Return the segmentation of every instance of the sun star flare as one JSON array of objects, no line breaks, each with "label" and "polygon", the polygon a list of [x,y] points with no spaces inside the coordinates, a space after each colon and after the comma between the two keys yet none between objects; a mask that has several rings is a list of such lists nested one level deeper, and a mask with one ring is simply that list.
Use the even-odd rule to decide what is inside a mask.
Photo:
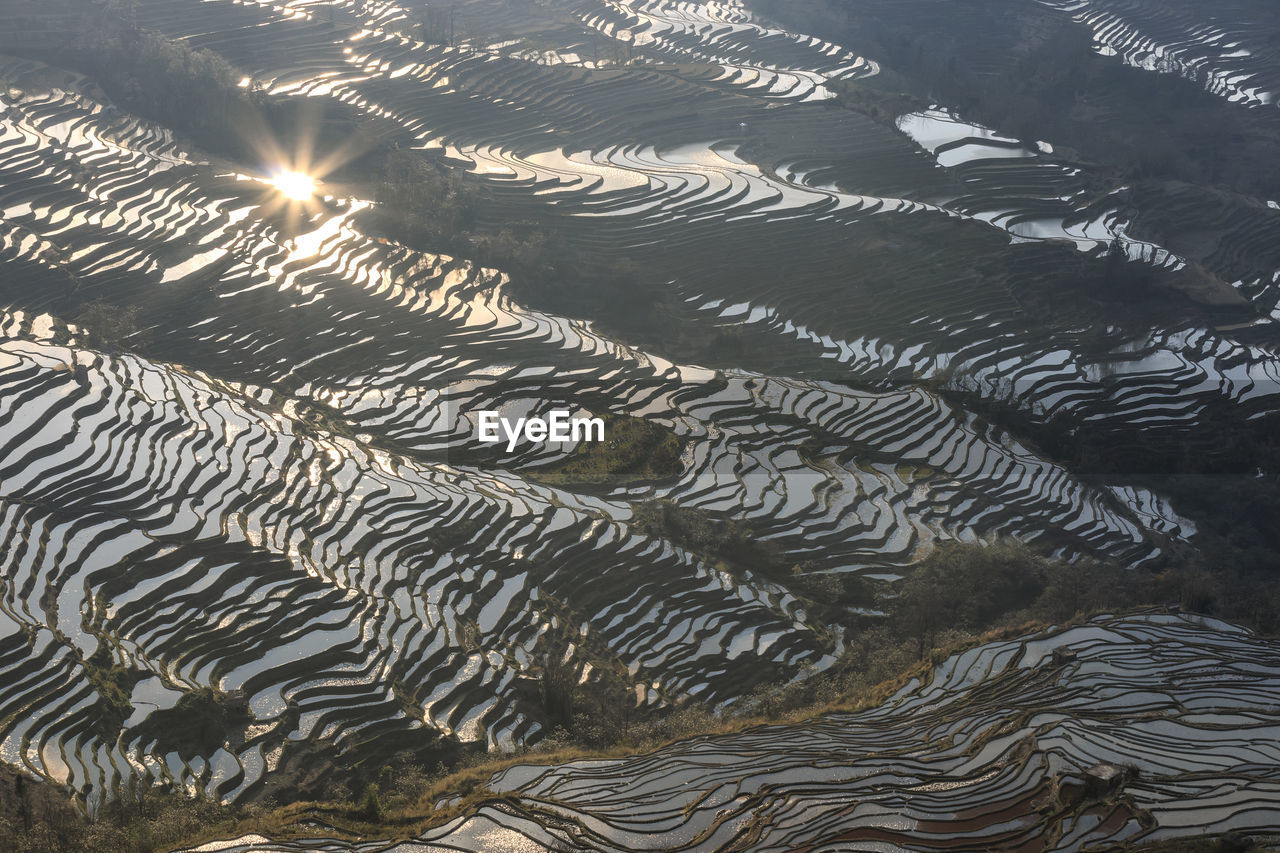
[{"label": "sun star flare", "polygon": [[273,178],[271,183],[280,193],[290,200],[299,201],[306,201],[314,196],[316,189],[316,184],[314,179],[303,173],[295,171],[282,171]]}]

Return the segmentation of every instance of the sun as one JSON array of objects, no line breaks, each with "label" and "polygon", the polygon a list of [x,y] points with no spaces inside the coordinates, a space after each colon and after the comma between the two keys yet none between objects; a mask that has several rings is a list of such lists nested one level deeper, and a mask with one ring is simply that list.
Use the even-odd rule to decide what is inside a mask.
[{"label": "sun", "polygon": [[271,183],[280,193],[290,200],[299,201],[305,201],[312,198],[316,190],[316,184],[314,179],[304,173],[293,171],[282,171],[273,178]]}]

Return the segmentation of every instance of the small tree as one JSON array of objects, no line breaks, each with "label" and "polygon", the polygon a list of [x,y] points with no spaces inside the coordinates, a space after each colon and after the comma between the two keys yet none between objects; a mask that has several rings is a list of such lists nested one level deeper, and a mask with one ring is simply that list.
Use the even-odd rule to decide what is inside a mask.
[{"label": "small tree", "polygon": [[383,816],[383,809],[380,798],[379,786],[371,782],[366,788],[362,800],[360,814],[366,821],[375,822],[381,820]]}]

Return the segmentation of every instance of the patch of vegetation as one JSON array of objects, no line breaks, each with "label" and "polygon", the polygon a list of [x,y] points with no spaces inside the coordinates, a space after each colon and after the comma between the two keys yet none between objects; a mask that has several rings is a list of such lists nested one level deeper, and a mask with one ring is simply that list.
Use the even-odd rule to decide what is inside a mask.
[{"label": "patch of vegetation", "polygon": [[760,539],[750,525],[740,520],[720,517],[701,509],[683,506],[671,501],[647,501],[634,507],[630,524],[649,535],[665,538],[697,555],[703,562],[741,579],[749,572],[785,585],[811,606],[811,613],[824,619],[833,613],[838,618],[851,607],[868,607],[875,603],[869,582],[854,573],[832,574],[816,572],[808,561],[792,564],[776,543]]},{"label": "patch of vegetation", "polygon": [[1138,844],[1121,848],[1136,853],[1246,853],[1246,851],[1268,851],[1277,849],[1270,845],[1261,848],[1253,838],[1236,833],[1228,833],[1220,836],[1211,836]]},{"label": "patch of vegetation", "polygon": [[65,791],[44,781],[33,780],[0,763],[0,849],[9,853],[155,853],[183,846],[184,840],[227,833],[237,826],[258,826],[260,831],[270,831],[272,825],[262,819],[268,810],[255,805],[233,809],[202,797],[193,797],[133,785],[119,792],[117,798],[103,805],[92,819],[77,809]]},{"label": "patch of vegetation", "polygon": [[360,816],[365,820],[371,822],[378,822],[384,817],[384,809],[379,794],[379,788],[377,784],[370,783],[366,788],[361,801]]},{"label": "patch of vegetation", "polygon": [[39,853],[90,848],[76,847],[84,835],[85,822],[62,790],[45,782],[29,778],[4,764],[0,764],[0,850],[22,853]]},{"label": "patch of vegetation", "polygon": [[562,602],[544,594],[541,601],[548,627],[537,640],[536,703],[541,708],[543,726],[550,734],[546,748],[572,747],[600,748],[615,744],[620,733],[643,721],[645,715],[637,714],[633,680],[624,664],[611,649],[594,634],[579,632],[578,626],[587,621]]},{"label": "patch of vegetation", "polygon": [[655,330],[666,312],[668,298],[664,291],[644,284],[639,266],[629,260],[581,250],[554,221],[525,221],[512,219],[506,206],[485,186],[463,179],[456,168],[427,152],[393,151],[380,158],[364,177],[373,184],[378,204],[363,217],[371,228],[411,247],[434,252],[451,252],[508,273],[512,292],[530,304],[569,316],[608,316],[613,327],[632,331]]},{"label": "patch of vegetation", "polygon": [[116,659],[118,644],[106,627],[105,614],[106,606],[100,597],[94,597],[91,609],[82,622],[83,630],[97,639],[97,646],[89,656],[81,659],[81,669],[97,694],[95,706],[96,727],[103,739],[110,743],[119,735],[125,721],[133,715],[133,686],[146,677],[146,673]]},{"label": "patch of vegetation", "polygon": [[[1192,541],[1197,553],[1174,556],[1189,570],[1219,575],[1223,584],[1238,582],[1248,586],[1274,583],[1280,560],[1280,436],[1270,418],[1245,419],[1233,401],[1206,403],[1192,427],[1182,430],[1154,430],[1144,424],[1120,425],[1101,419],[1077,424],[1061,418],[1044,419],[1020,406],[1014,397],[1003,400],[950,384],[936,389],[943,396],[1033,443],[1043,456],[1056,460],[1080,476],[1103,484],[1120,480],[1149,488],[1168,498],[1175,511],[1196,523],[1197,532]],[[1280,619],[1246,616],[1270,632],[1280,626]]]},{"label": "patch of vegetation", "polygon": [[465,182],[459,173],[421,151],[392,151],[382,160],[376,174],[375,197],[379,204],[371,214],[376,227],[409,245],[457,251],[470,242],[470,232],[474,229],[481,190],[476,185]]},{"label": "patch of vegetation", "polygon": [[114,740],[133,711],[131,697],[134,686],[147,675],[143,672],[117,660],[109,637],[95,624],[86,627],[98,637],[98,645],[93,654],[81,661],[82,669],[98,695],[95,705],[97,730],[102,737],[109,742]]},{"label": "patch of vegetation", "polygon": [[942,638],[980,634],[1012,616],[1014,621],[1057,621],[1083,613],[1115,607],[1131,607],[1143,602],[1141,589],[1147,579],[1127,569],[1095,563],[1068,564],[1047,559],[1019,543],[1006,541],[985,547],[951,542],[941,544],[920,564],[912,569],[893,597],[885,602],[891,633],[915,646],[917,655],[924,659]]},{"label": "patch of vegetation", "polygon": [[82,339],[90,346],[112,352],[124,350],[137,346],[142,340],[138,326],[138,308],[114,305],[101,300],[94,300],[82,304],[79,311],[72,320],[80,331]]},{"label": "patch of vegetation", "polygon": [[701,509],[682,506],[672,501],[662,500],[645,502],[634,507],[630,524],[650,535],[666,538],[694,553],[718,568],[737,574],[747,569],[766,572],[783,569],[782,551],[774,544],[757,539],[750,526],[739,520],[720,517]]},{"label": "patch of vegetation", "polygon": [[[1157,474],[1144,478],[1147,485],[1168,496],[1175,510],[1198,522],[1194,542],[1199,553],[1191,558],[1200,572],[1218,577],[1211,607],[1222,596],[1231,597],[1231,587],[1241,585],[1246,588],[1274,583],[1280,560],[1280,479],[1277,475],[1199,473],[1179,475]],[[1242,616],[1266,632],[1280,631],[1280,611],[1266,611],[1259,600],[1257,610]],[[1230,571],[1223,572],[1219,567],[1230,567]],[[1249,604],[1243,601],[1234,606]]]},{"label": "patch of vegetation", "polygon": [[680,474],[681,441],[670,430],[646,419],[607,413],[602,416],[605,438],[604,442],[583,442],[567,457],[549,465],[527,471],[529,478],[548,484],[561,486],[602,485],[616,485],[634,482],[660,480]]},{"label": "patch of vegetation", "polygon": [[173,707],[152,712],[137,731],[141,737],[156,739],[167,748],[187,757],[202,754],[207,755],[221,747],[230,731],[248,724],[251,718],[245,697],[237,693],[227,693],[210,685],[186,691]]},{"label": "patch of vegetation", "polygon": [[[405,780],[422,775],[425,768],[435,768],[434,775],[444,774],[446,769],[463,765],[482,745],[460,743],[456,738],[444,737],[430,728],[423,727],[416,729],[406,729],[395,750],[385,748],[354,750],[344,748],[332,738],[313,737],[300,740],[284,739],[275,770],[267,775],[247,793],[249,799],[260,804],[325,803],[331,819],[357,819],[365,804],[365,795],[370,785],[378,786],[380,804],[388,816],[406,807]],[[297,706],[292,706],[285,712],[290,718],[276,729],[282,732],[295,730],[298,720]],[[398,691],[407,702],[413,702],[402,686]],[[421,718],[421,711],[418,707],[415,716]]]},{"label": "patch of vegetation", "polygon": [[[1213,568],[1200,559],[1182,560],[1156,570],[1133,570],[1107,563],[1085,560],[1069,563],[1048,558],[1023,543],[1008,540],[988,545],[940,542],[922,562],[903,571],[907,578],[895,584],[872,581],[853,573],[819,573],[806,563],[789,566],[777,546],[757,539],[748,525],[668,502],[649,502],[635,508],[632,524],[688,548],[713,565],[733,573],[747,567],[788,587],[803,602],[815,623],[844,626],[848,649],[841,661],[821,677],[778,688],[766,688],[754,700],[766,715],[787,713],[828,703],[890,678],[918,661],[936,659],[938,649],[969,645],[988,632],[1036,624],[1061,624],[1088,614],[1156,606],[1176,606],[1192,612],[1218,616],[1269,632],[1280,628],[1280,582],[1261,573],[1250,573],[1231,563]],[[1250,500],[1246,493],[1225,508]]]},{"label": "patch of vegetation", "polygon": [[846,593],[834,583],[829,591],[831,602],[846,602],[823,611],[824,618],[844,624],[847,650],[834,665],[817,677],[791,683],[765,686],[741,702],[734,713],[773,722],[808,717],[824,709],[843,708],[874,691],[877,685],[899,681],[920,664],[938,663],[956,651],[998,638],[1016,636],[1049,625],[1074,624],[1098,612],[1120,613],[1167,606],[1224,618],[1258,629],[1258,617],[1280,608],[1280,585],[1273,582],[1242,585],[1193,567],[1178,567],[1157,571],[1131,570],[1119,566],[1090,562],[1066,563],[1047,558],[1014,541],[987,546],[952,543],[940,545],[898,585],[869,585],[874,605],[884,616],[860,616],[849,611],[847,603],[867,595],[867,588]]}]

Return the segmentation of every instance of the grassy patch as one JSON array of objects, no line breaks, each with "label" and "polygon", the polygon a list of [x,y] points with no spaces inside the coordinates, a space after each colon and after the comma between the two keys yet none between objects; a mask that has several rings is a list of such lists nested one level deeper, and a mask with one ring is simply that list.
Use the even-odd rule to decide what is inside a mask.
[{"label": "grassy patch", "polygon": [[631,524],[649,534],[668,538],[721,568],[731,571],[745,567],[758,569],[778,565],[781,558],[778,548],[774,544],[758,541],[748,525],[738,520],[721,518],[703,510],[663,500],[646,502],[635,507]]},{"label": "grassy patch", "polygon": [[85,342],[90,346],[111,352],[124,350],[139,343],[138,310],[136,306],[121,307],[99,300],[93,300],[82,304],[72,321],[80,330]]},{"label": "grassy patch", "polygon": [[606,413],[602,418],[605,425],[605,442],[584,442],[563,460],[526,472],[530,478],[549,485],[565,486],[580,485],[616,485],[634,482],[658,480],[676,476],[680,471],[681,443],[673,432],[648,420]]},{"label": "grassy patch", "polygon": [[82,665],[86,676],[98,694],[96,706],[99,732],[108,740],[113,739],[133,710],[131,698],[133,687],[145,674],[125,664],[116,662],[107,646],[101,643],[93,655],[83,661]]},{"label": "grassy patch", "polygon": [[1122,848],[1140,853],[1242,853],[1242,851],[1256,851],[1260,853],[1276,849],[1274,845],[1258,846],[1249,838],[1235,834],[1227,834],[1222,836],[1210,836],[1173,840],[1143,844]]},{"label": "grassy patch", "polygon": [[242,696],[228,694],[216,688],[207,686],[185,692],[173,707],[152,712],[139,730],[144,737],[155,739],[169,748],[187,757],[214,752],[222,745],[229,731],[246,725],[252,719]]}]

